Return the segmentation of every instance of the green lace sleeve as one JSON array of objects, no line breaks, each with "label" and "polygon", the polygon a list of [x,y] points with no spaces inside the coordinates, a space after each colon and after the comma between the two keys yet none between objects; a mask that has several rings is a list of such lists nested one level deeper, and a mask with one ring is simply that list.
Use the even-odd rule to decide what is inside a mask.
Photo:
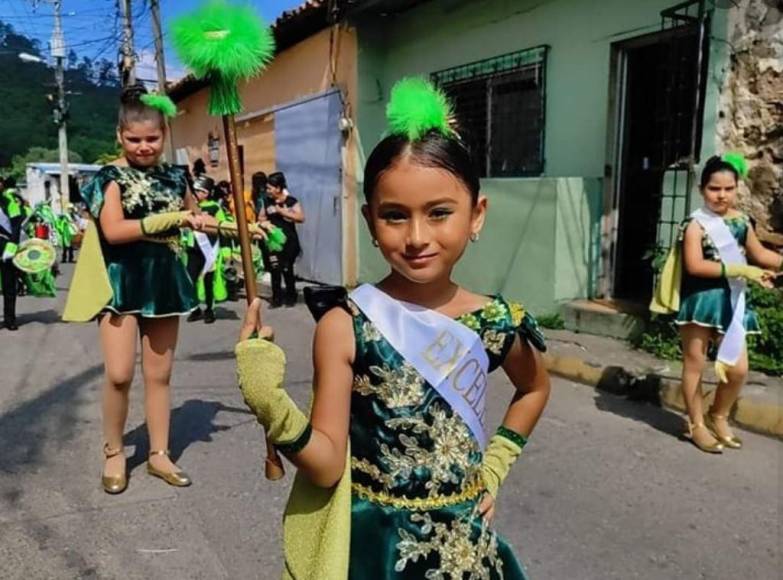
[{"label": "green lace sleeve", "polygon": [[105,200],[105,190],[109,183],[117,180],[119,174],[119,170],[116,166],[106,165],[99,170],[97,174],[81,189],[81,196],[93,218],[98,220]]},{"label": "green lace sleeve", "polygon": [[[547,349],[545,339],[534,316],[527,311],[520,303],[506,300],[498,295],[493,302],[494,306],[486,308],[478,317],[477,322],[479,323],[475,329],[482,337],[490,362],[490,371],[502,365],[513,345],[517,336],[526,341],[538,351],[543,352]],[[488,315],[484,314],[491,310]]]},{"label": "green lace sleeve", "polygon": [[541,330],[535,317],[518,303],[510,302],[509,306],[515,330],[518,335],[525,340],[540,352],[546,352],[547,348],[545,338]]}]

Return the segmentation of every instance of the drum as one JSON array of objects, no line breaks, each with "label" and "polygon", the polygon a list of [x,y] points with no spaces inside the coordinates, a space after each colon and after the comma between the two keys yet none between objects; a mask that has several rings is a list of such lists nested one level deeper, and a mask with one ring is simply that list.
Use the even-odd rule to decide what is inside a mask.
[{"label": "drum", "polygon": [[13,259],[14,266],[21,271],[32,274],[41,273],[51,268],[57,259],[55,247],[49,242],[41,239],[31,238],[21,243],[17,252]]}]

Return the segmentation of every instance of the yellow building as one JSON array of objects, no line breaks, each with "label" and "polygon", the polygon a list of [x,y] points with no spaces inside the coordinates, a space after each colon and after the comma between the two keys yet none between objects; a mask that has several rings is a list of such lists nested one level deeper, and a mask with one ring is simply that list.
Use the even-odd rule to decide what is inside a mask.
[{"label": "yellow building", "polygon": [[[295,10],[283,13],[273,26],[278,49],[277,55],[262,75],[240,86],[244,110],[236,118],[245,189],[249,188],[252,173],[281,171],[285,173],[291,193],[302,202],[307,219],[298,230],[304,251],[296,272],[304,279],[333,284],[352,284],[356,283],[357,159],[353,117],[356,108],[357,64],[356,32],[343,24],[330,25],[326,2],[311,0]],[[209,175],[219,181],[229,178],[221,119],[207,115],[209,89],[206,83],[188,76],[168,90],[180,110],[172,125],[172,144],[177,162],[191,165],[198,159],[204,160]]]}]

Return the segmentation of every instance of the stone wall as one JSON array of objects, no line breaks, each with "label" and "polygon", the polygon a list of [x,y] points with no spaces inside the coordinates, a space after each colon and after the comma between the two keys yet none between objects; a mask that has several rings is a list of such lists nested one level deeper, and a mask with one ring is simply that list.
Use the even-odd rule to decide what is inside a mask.
[{"label": "stone wall", "polygon": [[740,187],[740,206],[757,220],[759,236],[764,240],[783,247],[783,0],[738,0],[729,12],[728,35],[728,45],[730,53],[729,69],[725,77],[721,96],[717,139],[719,151],[740,151],[748,158],[750,169],[748,182]]}]

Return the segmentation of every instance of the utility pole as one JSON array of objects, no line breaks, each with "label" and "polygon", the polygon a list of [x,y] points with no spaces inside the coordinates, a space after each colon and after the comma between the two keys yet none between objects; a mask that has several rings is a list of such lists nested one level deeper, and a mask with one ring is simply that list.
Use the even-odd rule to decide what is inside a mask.
[{"label": "utility pole", "polygon": [[123,20],[123,28],[122,51],[121,49],[122,58],[120,66],[120,76],[123,88],[136,84],[135,61],[133,47],[133,37],[132,14],[131,0],[118,0]]},{"label": "utility pole", "polygon": [[[164,49],[159,0],[150,0],[150,6],[155,48],[155,57],[157,69],[158,90],[161,95],[166,94],[166,75]],[[165,144],[165,156],[169,163],[175,163],[173,148],[172,123],[167,119],[167,134]]]},{"label": "utility pole", "polygon": [[60,209],[63,215],[66,211],[70,200],[68,147],[67,132],[67,104],[65,100],[64,71],[64,60],[66,56],[66,51],[61,20],[61,8],[62,0],[54,0],[54,28],[51,40],[51,50],[52,56],[55,60],[55,74],[58,93],[57,106],[55,110],[55,121],[59,127],[60,188]]}]

